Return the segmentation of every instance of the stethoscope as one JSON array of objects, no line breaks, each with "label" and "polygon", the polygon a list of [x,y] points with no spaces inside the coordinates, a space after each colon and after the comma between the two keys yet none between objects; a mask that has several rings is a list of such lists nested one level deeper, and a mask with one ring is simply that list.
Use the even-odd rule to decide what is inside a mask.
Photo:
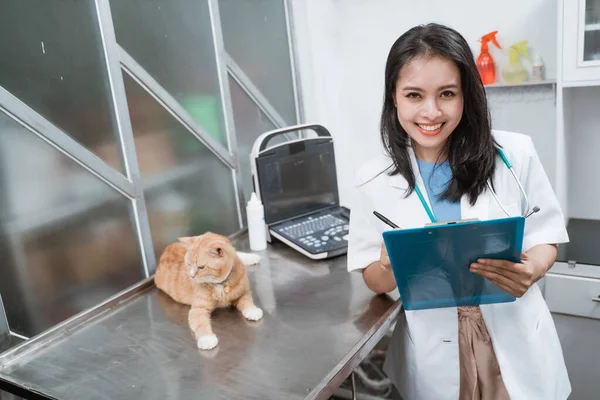
[{"label": "stethoscope", "polygon": [[[527,218],[531,215],[540,211],[540,207],[534,206],[531,210],[528,197],[520,181],[514,171],[512,165],[506,156],[503,150],[499,148],[496,148],[499,154],[504,163],[511,173],[514,179],[518,185],[521,192],[525,200],[526,204],[526,209],[525,218]],[[428,205],[421,191],[417,185],[415,185],[415,191],[419,198],[422,204],[430,219],[431,223],[435,223],[437,222],[434,215],[432,211]],[[511,216],[504,207],[499,199],[496,194],[491,185],[488,179],[487,185],[490,191],[504,213],[509,217]]]}]

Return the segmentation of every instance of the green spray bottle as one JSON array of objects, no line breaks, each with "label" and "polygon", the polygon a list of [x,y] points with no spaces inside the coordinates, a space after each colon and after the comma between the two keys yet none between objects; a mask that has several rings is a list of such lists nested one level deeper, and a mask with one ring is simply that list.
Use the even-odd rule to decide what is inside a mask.
[{"label": "green spray bottle", "polygon": [[518,42],[509,47],[509,63],[502,68],[502,76],[505,83],[512,84],[517,84],[525,82],[528,77],[527,71],[521,62],[519,55],[519,53],[531,61],[531,58],[528,53],[527,48],[528,40],[524,40],[519,42]]}]

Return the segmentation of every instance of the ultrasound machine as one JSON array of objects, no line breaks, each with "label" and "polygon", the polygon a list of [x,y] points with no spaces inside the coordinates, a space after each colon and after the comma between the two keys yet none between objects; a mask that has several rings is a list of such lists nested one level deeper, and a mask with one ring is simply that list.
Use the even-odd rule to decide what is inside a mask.
[{"label": "ultrasound machine", "polygon": [[[303,124],[266,132],[255,140],[250,157],[254,190],[263,203],[268,241],[272,242],[274,237],[311,259],[325,259],[347,253],[350,209],[340,206],[336,172],[333,139],[326,128],[317,124]],[[301,137],[300,132],[316,133],[314,137]],[[288,139],[289,133],[298,133],[292,139]],[[270,141],[276,143],[268,147]]]}]

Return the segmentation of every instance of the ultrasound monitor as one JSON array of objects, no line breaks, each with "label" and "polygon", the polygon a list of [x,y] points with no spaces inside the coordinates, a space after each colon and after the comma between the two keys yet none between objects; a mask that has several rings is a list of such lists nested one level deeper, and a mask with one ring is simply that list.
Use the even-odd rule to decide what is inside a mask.
[{"label": "ultrasound monitor", "polygon": [[320,142],[316,141],[305,141],[297,142],[274,149],[272,154],[266,154],[261,160],[258,166],[259,177],[261,184],[261,199],[265,208],[265,220],[267,224],[271,224],[311,213],[317,211],[337,206],[339,202],[333,145],[331,141]]},{"label": "ultrasound monitor", "polygon": [[315,259],[327,258],[347,252],[349,209],[340,207],[333,140],[327,131],[327,136],[292,140],[261,151],[255,150],[261,146],[255,144],[252,157],[254,158],[253,173],[257,175],[255,181],[255,188],[264,206],[265,218],[270,240],[276,238],[309,257]]}]

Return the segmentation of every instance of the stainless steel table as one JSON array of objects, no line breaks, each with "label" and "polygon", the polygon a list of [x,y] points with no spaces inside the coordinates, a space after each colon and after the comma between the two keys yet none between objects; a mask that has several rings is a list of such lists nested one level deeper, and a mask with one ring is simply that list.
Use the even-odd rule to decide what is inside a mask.
[{"label": "stainless steel table", "polygon": [[[262,321],[249,323],[234,309],[219,310],[213,314],[213,328],[220,341],[217,348],[210,351],[198,351],[187,322],[188,307],[178,304],[152,285],[152,279],[98,307],[92,319],[75,319],[0,356],[0,379],[7,385],[59,399],[288,399],[327,399],[385,334],[398,316],[400,303],[396,296],[376,296],[366,288],[359,273],[346,272],[346,256],[324,261],[312,261],[281,244],[274,244],[262,253],[261,265],[247,267],[255,301],[266,312]],[[234,241],[239,250],[248,251],[247,238],[243,236]]]}]

